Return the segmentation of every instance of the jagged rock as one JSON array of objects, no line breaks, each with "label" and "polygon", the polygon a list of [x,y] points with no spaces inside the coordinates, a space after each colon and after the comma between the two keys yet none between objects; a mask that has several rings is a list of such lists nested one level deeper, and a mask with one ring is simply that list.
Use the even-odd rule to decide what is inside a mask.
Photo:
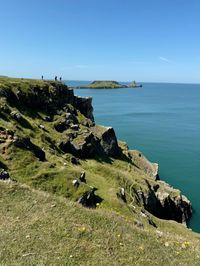
[{"label": "jagged rock", "polygon": [[78,137],[72,140],[69,139],[69,138],[60,142],[59,147],[65,152],[70,153],[80,158],[89,158],[97,156],[110,156],[117,157],[120,153],[120,149],[118,145],[114,130],[111,128],[107,128],[99,126],[98,127],[92,128],[91,127],[91,131],[81,132]]},{"label": "jagged rock", "polygon": [[97,189],[95,188],[90,189],[92,190],[87,191],[79,198],[78,203],[82,204],[85,207],[91,208],[95,208],[96,206],[97,201],[98,202],[96,194],[95,196],[95,192]]},{"label": "jagged rock", "polygon": [[81,124],[86,127],[91,127],[95,126],[95,125],[94,121],[93,121],[89,119],[85,119],[81,121]]},{"label": "jagged rock", "polygon": [[100,141],[90,132],[89,134],[83,135],[80,136],[79,140],[76,141],[76,139],[71,141],[72,140],[66,139],[68,140],[62,141],[59,145],[60,149],[67,153],[70,153],[77,157],[82,158],[89,158],[97,155],[101,155],[105,153],[104,152],[100,144]]},{"label": "jagged rock", "polygon": [[13,118],[17,121],[23,120],[22,119],[22,115],[17,111],[12,111],[14,112],[10,112],[12,113],[10,114],[12,118]]},{"label": "jagged rock", "polygon": [[74,99],[74,104],[73,104],[75,108],[77,108],[85,117],[91,119],[89,120],[94,121],[93,112],[92,102],[92,98],[90,97],[86,97],[82,98],[84,97],[75,96]]},{"label": "jagged rock", "polygon": [[0,169],[0,180],[5,180],[10,178],[8,177],[10,177],[8,172],[3,169]]},{"label": "jagged rock", "polygon": [[117,139],[113,128],[112,127],[96,126],[92,128],[92,132],[99,138],[101,146],[102,147],[105,154],[109,156],[117,157],[120,153],[121,151],[118,145]]},{"label": "jagged rock", "polygon": [[64,118],[60,120],[55,124],[54,123],[54,127],[57,131],[62,133],[62,132],[70,127],[71,121]]},{"label": "jagged rock", "polygon": [[181,195],[180,191],[176,190],[171,187],[166,183],[162,181],[158,181],[162,185],[161,189],[159,188],[156,189],[152,187],[148,183],[148,191],[143,192],[145,191],[140,190],[136,191],[136,197],[139,202],[143,205],[145,209],[157,217],[162,219],[173,220],[185,224],[191,216],[192,212],[192,207],[190,202],[186,197]]},{"label": "jagged rock", "polygon": [[131,150],[127,152],[129,157],[136,166],[150,176],[155,180],[160,180],[158,172],[159,165],[157,163],[153,163],[148,160],[142,153],[136,150]]},{"label": "jagged rock", "polygon": [[92,102],[92,98],[88,97],[83,97],[75,96],[73,90],[69,89],[67,86],[62,83],[46,81],[42,84],[30,84],[28,92],[23,89],[23,83],[21,84],[19,83],[17,88],[13,85],[14,90],[10,89],[6,89],[0,88],[0,96],[6,99],[8,103],[17,107],[21,107],[21,106],[35,109],[44,111],[48,113],[54,113],[58,110],[64,108],[69,104],[73,106],[75,110],[78,109],[85,117],[90,119],[94,122]]},{"label": "jagged rock", "polygon": [[13,143],[16,147],[26,149],[30,151],[38,158],[39,158],[40,161],[45,161],[45,152],[38,146],[34,144],[29,140],[31,139],[27,137],[25,138],[16,138],[13,142]]},{"label": "jagged rock", "polygon": [[22,126],[27,128],[31,128],[31,126],[29,122],[23,117],[21,113],[17,111],[14,111],[10,113],[11,117],[15,120]]},{"label": "jagged rock", "polygon": [[71,140],[75,139],[78,135],[78,132],[69,132],[68,134],[67,132],[67,137]]}]

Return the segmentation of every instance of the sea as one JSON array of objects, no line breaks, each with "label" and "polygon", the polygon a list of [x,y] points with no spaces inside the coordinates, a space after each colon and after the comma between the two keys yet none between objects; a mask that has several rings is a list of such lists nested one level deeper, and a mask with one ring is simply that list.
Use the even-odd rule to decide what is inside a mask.
[{"label": "sea", "polygon": [[[140,150],[150,161],[159,163],[159,173],[160,177],[172,186],[181,190],[183,194],[187,196],[192,203],[193,209],[193,215],[189,222],[188,226],[196,232],[200,232],[200,84],[150,83],[143,83],[143,88],[101,89],[75,89],[75,94],[81,96],[91,96],[93,100],[94,115],[96,123],[108,126],[112,126],[115,130],[118,139],[126,141],[130,149],[135,149]],[[90,82],[72,81],[65,81],[69,85],[78,85]]]}]

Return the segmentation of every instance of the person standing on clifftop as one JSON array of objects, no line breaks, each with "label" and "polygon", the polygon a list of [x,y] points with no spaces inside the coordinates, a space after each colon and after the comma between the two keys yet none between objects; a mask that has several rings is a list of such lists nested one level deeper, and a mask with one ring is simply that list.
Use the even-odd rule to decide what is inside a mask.
[{"label": "person standing on clifftop", "polygon": [[59,78],[61,83],[62,80],[62,77]]},{"label": "person standing on clifftop", "polygon": [[55,81],[57,81],[57,76],[55,76]]},{"label": "person standing on clifftop", "polygon": [[41,77],[42,81],[44,77],[43,78],[43,74]]}]

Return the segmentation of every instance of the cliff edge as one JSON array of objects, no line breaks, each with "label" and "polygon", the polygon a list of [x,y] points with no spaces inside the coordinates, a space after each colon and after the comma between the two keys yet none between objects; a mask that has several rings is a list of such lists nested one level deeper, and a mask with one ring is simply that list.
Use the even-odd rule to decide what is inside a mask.
[{"label": "cliff edge", "polygon": [[[87,207],[96,207],[98,203],[103,201],[111,208],[117,205],[122,205],[138,212],[148,212],[161,219],[174,220],[181,223],[186,223],[191,216],[192,210],[190,201],[178,190],[174,189],[158,178],[158,165],[150,163],[139,151],[129,151],[127,145],[118,141],[113,128],[95,125],[93,114],[92,99],[75,96],[73,91],[60,82],[14,79],[2,77],[0,81],[0,147],[2,154],[0,158],[1,170],[0,178],[5,179],[5,172],[14,180],[31,185],[36,188],[52,191],[77,201]],[[87,180],[81,181],[79,175],[83,171],[87,176]],[[108,197],[110,189],[112,197]],[[148,215],[145,214],[148,221]]]}]

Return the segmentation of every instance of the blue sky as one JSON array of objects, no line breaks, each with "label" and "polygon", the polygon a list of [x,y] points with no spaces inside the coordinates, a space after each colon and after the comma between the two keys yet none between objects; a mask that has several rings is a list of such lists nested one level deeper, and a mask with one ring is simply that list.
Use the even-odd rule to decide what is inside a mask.
[{"label": "blue sky", "polygon": [[0,75],[37,78],[43,75],[47,78],[52,78],[56,75],[61,76],[65,79],[91,80],[96,79],[112,79],[122,81],[136,80],[141,81],[185,82],[200,83],[200,0],[53,0],[5,0],[0,0],[1,11],[0,22],[1,29],[0,52]]}]

